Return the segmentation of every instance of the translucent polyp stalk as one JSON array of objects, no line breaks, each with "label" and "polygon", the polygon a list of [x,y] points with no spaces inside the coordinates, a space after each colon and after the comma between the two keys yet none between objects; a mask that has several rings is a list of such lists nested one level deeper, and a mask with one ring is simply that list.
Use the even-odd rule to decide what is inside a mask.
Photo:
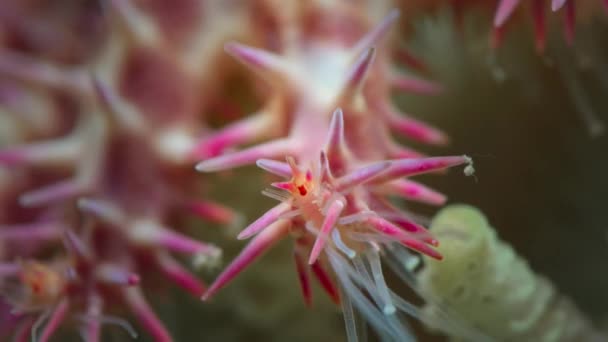
[{"label": "translucent polyp stalk", "polygon": [[272,224],[258,234],[253,239],[231,263],[218,277],[210,286],[206,292],[202,295],[202,300],[207,300],[213,296],[218,291],[222,288],[262,254],[289,233],[290,221],[279,221]]},{"label": "translucent polyp stalk", "polygon": [[368,261],[370,265],[372,276],[380,297],[384,303],[383,312],[386,315],[390,315],[395,313],[396,309],[392,302],[387,285],[384,278],[381,267],[380,258],[376,250],[372,250],[365,254],[367,255]]}]

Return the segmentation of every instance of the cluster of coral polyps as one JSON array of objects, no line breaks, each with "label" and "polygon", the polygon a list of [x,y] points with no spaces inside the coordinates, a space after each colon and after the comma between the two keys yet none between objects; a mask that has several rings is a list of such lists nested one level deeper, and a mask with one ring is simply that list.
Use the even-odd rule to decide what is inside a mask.
[{"label": "cluster of coral polyps", "polygon": [[[351,303],[365,316],[381,335],[401,339],[408,332],[394,314],[397,299],[383,281],[379,256],[391,241],[440,259],[433,247],[439,243],[421,226],[386,200],[393,195],[438,205],[446,201],[443,195],[404,177],[471,162],[467,156],[427,158],[394,142],[391,130],[425,143],[442,144],[448,141],[443,133],[399,112],[390,102],[393,88],[432,95],[440,89],[436,84],[399,74],[391,61],[396,50],[385,37],[399,14],[378,2],[318,1],[303,2],[149,1],[110,0],[102,3],[106,37],[99,40],[98,51],[69,65],[35,58],[44,55],[50,47],[36,44],[37,32],[24,32],[15,17],[27,18],[29,7],[2,3],[0,14],[13,20],[2,20],[2,49],[0,53],[2,128],[13,135],[3,136],[0,154],[1,176],[0,276],[6,303],[14,312],[3,321],[2,337],[16,330],[15,339],[47,341],[64,321],[77,322],[86,341],[99,341],[102,324],[117,324],[134,334],[127,321],[112,314],[124,304],[152,337],[161,342],[172,339],[143,296],[158,273],[198,297],[205,291],[203,285],[172,254],[189,254],[198,266],[215,262],[221,249],[192,239],[174,229],[188,211],[227,225],[238,215],[214,202],[200,200],[199,176],[193,171],[193,159],[206,159],[197,166],[199,171],[217,171],[255,162],[275,174],[293,179],[266,193],[282,202],[239,235],[244,238],[259,233],[205,294],[206,299],[287,232],[296,236],[296,260],[305,299],[311,301],[305,259],[329,294],[337,301],[341,290],[349,335],[356,333]],[[229,43],[225,50],[258,72],[272,87],[259,94],[264,106],[258,113],[210,134],[203,116],[220,96],[231,65],[222,55],[225,40],[238,40],[261,48]],[[270,138],[276,139],[238,152],[221,154],[233,146]],[[62,30],[63,20],[52,20],[48,29]],[[69,14],[81,19],[82,12],[77,10]],[[388,13],[375,27],[374,20]]]},{"label": "cluster of coral polyps", "polygon": [[[391,340],[405,340],[410,334],[397,316],[394,302],[403,303],[385,284],[379,257],[394,242],[436,258],[442,258],[433,248],[439,242],[410,216],[391,205],[386,196],[395,195],[434,204],[442,204],[445,198],[440,194],[404,177],[435,171],[463,164],[472,164],[467,156],[425,158],[392,142],[392,129],[424,143],[443,144],[447,138],[439,131],[400,114],[391,104],[390,96],[393,86],[429,93],[437,91],[436,85],[398,75],[390,61],[390,50],[384,40],[399,13],[393,10],[374,27],[360,13],[312,1],[286,9],[285,14],[292,26],[282,38],[280,46],[272,51],[234,43],[227,45],[227,51],[256,72],[271,85],[272,91],[265,106],[255,115],[232,124],[209,137],[200,147],[200,155],[213,155],[217,148],[274,136],[274,140],[202,161],[196,166],[199,171],[210,172],[228,169],[256,162],[259,167],[291,180],[272,184],[275,189],[267,189],[264,194],[281,201],[240,233],[239,238],[255,237],[202,296],[207,300],[265,251],[287,235],[295,237],[294,257],[305,302],[311,302],[308,266],[331,297],[337,302],[339,287],[349,336],[355,336],[358,330],[353,318],[353,306],[382,336]],[[335,13],[352,15],[344,18],[350,25],[331,25]],[[319,27],[308,18],[326,18],[328,25]]]},{"label": "cluster of coral polyps", "polygon": [[[105,13],[96,13],[105,23],[107,36],[99,41],[98,53],[71,64],[35,59],[46,54],[28,42],[37,38],[35,32],[21,32],[16,20],[2,20],[3,49],[0,53],[2,79],[3,130],[17,133],[3,137],[0,161],[2,165],[0,247],[2,292],[14,312],[0,333],[3,339],[17,329],[16,340],[48,340],[63,322],[77,323],[86,341],[99,341],[102,324],[119,324],[131,331],[125,320],[113,316],[122,305],[128,308],[149,334],[159,341],[170,341],[171,337],[146,301],[143,290],[153,288],[159,275],[200,298],[205,286],[176,259],[176,255],[190,256],[197,266],[213,263],[222,253],[218,247],[191,239],[174,228],[190,213],[227,225],[237,217],[232,211],[209,201],[201,200],[200,178],[189,161],[190,150],[206,130],[201,115],[213,99],[208,82],[219,83],[224,75],[221,55],[225,39],[239,37],[247,7],[217,2],[182,1],[178,7],[168,2],[134,2],[117,0],[103,2]],[[23,22],[31,9],[29,3],[2,3],[0,13],[10,18],[18,12]],[[45,28],[58,31],[64,20]],[[79,20],[85,14],[72,5]]]}]

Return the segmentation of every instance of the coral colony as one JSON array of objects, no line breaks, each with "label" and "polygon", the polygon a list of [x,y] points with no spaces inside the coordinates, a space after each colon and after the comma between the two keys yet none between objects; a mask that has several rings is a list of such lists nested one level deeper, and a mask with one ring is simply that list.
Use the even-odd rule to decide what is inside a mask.
[{"label": "coral colony", "polygon": [[[403,341],[414,338],[401,312],[426,320],[419,309],[395,293],[384,280],[382,260],[386,257],[398,275],[410,272],[405,265],[419,254],[441,261],[440,242],[410,212],[400,209],[391,199],[399,198],[438,206],[445,204],[445,195],[409,178],[463,165],[466,176],[473,173],[472,159],[464,155],[429,157],[395,142],[392,133],[423,144],[445,145],[449,138],[441,131],[402,112],[391,100],[395,90],[431,96],[443,90],[439,84],[404,74],[396,62],[421,70],[425,66],[390,35],[401,13],[384,1],[168,1],[108,0],[84,7],[57,1],[57,12],[36,1],[9,1],[0,5],[0,167],[0,294],[0,339],[49,341],[63,325],[75,326],[85,341],[101,341],[103,325],[116,325],[135,338],[141,331],[157,341],[172,341],[171,335],[147,301],[159,276],[206,302],[269,249],[289,235],[293,240],[295,267],[305,305],[312,305],[310,273],[343,312],[348,340],[358,341],[367,322],[384,340]],[[195,240],[180,229],[189,214],[224,225],[238,225],[241,214],[204,197],[206,174],[253,164],[281,179],[262,192],[279,203],[239,232],[237,239],[251,239],[208,288],[180,262],[185,255],[196,268],[216,266],[222,247]],[[236,94],[225,94],[231,75],[256,76],[256,95],[261,107],[254,113],[212,130],[210,122],[227,122],[225,107],[239,107]],[[497,1],[494,38],[498,43],[520,0]],[[574,41],[575,1],[553,0],[550,9],[563,11],[566,42]],[[545,47],[545,1],[535,0],[529,5],[533,14],[537,49]],[[444,331],[479,337],[465,322],[443,318]],[[23,25],[21,18],[33,18],[46,28]],[[132,326],[124,308],[139,322],[139,327]],[[235,64],[226,53],[245,66]]]}]

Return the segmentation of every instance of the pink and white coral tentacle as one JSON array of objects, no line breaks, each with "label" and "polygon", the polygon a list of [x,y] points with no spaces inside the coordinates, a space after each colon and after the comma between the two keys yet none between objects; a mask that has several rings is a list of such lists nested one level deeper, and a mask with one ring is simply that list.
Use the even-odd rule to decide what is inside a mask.
[{"label": "pink and white coral tentacle", "polygon": [[[296,238],[295,254],[298,273],[305,302],[310,304],[311,298],[308,272],[302,258],[307,259],[310,268],[329,268],[347,297],[343,301],[352,302],[381,335],[401,339],[407,332],[392,315],[396,310],[382,275],[379,257],[385,246],[394,242],[441,260],[441,256],[433,247],[439,243],[426,229],[388,203],[377,190],[404,177],[430,172],[472,162],[468,156],[398,159],[361,164],[347,147],[344,137],[345,126],[342,112],[339,108],[333,115],[328,136],[324,147],[306,170],[302,169],[291,156],[287,156],[287,163],[264,159],[257,160],[258,166],[276,175],[291,179],[284,182],[273,183],[273,189],[264,190],[265,194],[281,202],[239,233],[239,239],[254,237],[241,253],[223,272],[203,295],[203,299],[208,299],[229,282],[260,255],[288,234]],[[337,299],[334,286],[328,286],[326,277],[320,277],[321,283],[332,298]],[[366,266],[360,266],[367,263],[372,273],[368,273]],[[372,302],[362,293],[366,293],[372,298]]]}]

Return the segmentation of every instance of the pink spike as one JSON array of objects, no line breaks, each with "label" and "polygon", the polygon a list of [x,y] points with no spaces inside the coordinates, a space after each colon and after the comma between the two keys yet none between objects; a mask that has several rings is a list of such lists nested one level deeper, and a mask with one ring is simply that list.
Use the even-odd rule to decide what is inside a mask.
[{"label": "pink spike", "polygon": [[32,191],[22,194],[19,199],[20,204],[26,207],[29,207],[45,205],[50,203],[76,197],[84,194],[90,190],[88,185],[82,184],[78,181],[73,179],[63,181]]},{"label": "pink spike", "polygon": [[325,270],[321,265],[319,261],[318,261],[310,266],[315,277],[319,283],[335,304],[338,305],[340,304],[340,298],[339,293],[332,280]]},{"label": "pink spike", "polygon": [[501,26],[499,27],[495,27],[490,38],[490,47],[493,49],[498,49],[502,44],[504,39],[505,31],[505,26]]},{"label": "pink spike", "polygon": [[384,184],[379,188],[380,192],[401,196],[407,199],[429,204],[434,205],[443,205],[446,200],[446,196],[420,183],[407,179],[399,179],[394,181]]},{"label": "pink spike", "polygon": [[499,28],[497,27],[502,27],[507,20],[512,14],[517,6],[521,0],[501,0],[496,11],[494,22],[494,27]]},{"label": "pink spike", "polygon": [[4,242],[12,240],[51,240],[59,238],[62,232],[66,227],[59,222],[46,221],[44,222],[39,222],[31,224],[9,225],[8,226],[0,225],[0,239]]},{"label": "pink spike", "polygon": [[409,238],[402,241],[401,242],[403,245],[414,250],[433,258],[437,260],[442,260],[443,256],[436,250],[421,241],[416,239]]},{"label": "pink spike", "polygon": [[72,229],[66,229],[64,232],[64,238],[63,243],[67,251],[73,255],[86,260],[90,260],[92,256],[92,251],[90,247],[78,236],[76,234]]},{"label": "pink spike", "polygon": [[318,235],[313,246],[308,262],[309,265],[315,264],[321,252],[330,233],[335,226],[345,206],[345,202],[344,199],[336,199],[328,208],[324,220]]},{"label": "pink spike", "polygon": [[421,58],[415,56],[408,50],[404,48],[396,50],[396,58],[407,66],[415,70],[422,72],[428,72],[428,67]]},{"label": "pink spike", "polygon": [[205,138],[192,149],[191,156],[192,159],[204,159],[218,156],[227,148],[234,146],[251,142],[262,137],[264,132],[268,127],[267,115],[262,113],[250,116],[243,120],[238,121],[227,126]]},{"label": "pink spike", "polygon": [[546,43],[546,32],[545,21],[544,0],[533,0],[532,7],[532,14],[534,23],[535,39],[535,44],[537,52],[542,54],[544,51]]},{"label": "pink spike", "polygon": [[25,55],[3,50],[0,59],[0,73],[6,76],[13,77],[28,82],[57,89],[66,90],[72,93],[86,96],[91,94],[91,90],[88,75],[79,70],[63,70],[51,64],[40,61]]},{"label": "pink spike", "polygon": [[227,43],[224,48],[226,52],[234,57],[250,68],[255,71],[261,71],[263,75],[267,73],[276,74],[284,74],[286,69],[284,63],[285,63],[281,56],[272,53],[264,50],[251,47],[233,42],[231,43]]},{"label": "pink spike", "polygon": [[256,165],[260,168],[279,176],[286,178],[292,177],[292,172],[290,166],[286,163],[273,160],[269,159],[260,159],[256,161]]},{"label": "pink spike", "polygon": [[346,164],[348,156],[347,157],[348,150],[345,143],[344,134],[344,121],[342,109],[339,108],[334,111],[330,124],[325,150],[326,156],[331,170],[338,175],[341,175]]},{"label": "pink spike", "polygon": [[171,280],[176,284],[196,297],[200,297],[205,290],[204,284],[191,274],[175,260],[167,254],[159,254],[157,257],[157,261],[160,267],[160,270]]},{"label": "pink spike", "polygon": [[352,50],[356,54],[358,54],[373,47],[377,45],[379,41],[387,35],[390,29],[394,22],[398,19],[400,15],[400,11],[397,9],[392,9],[382,20],[382,21],[356,43]]},{"label": "pink spike", "polygon": [[84,212],[97,216],[100,219],[108,223],[116,225],[120,225],[124,223],[126,219],[124,216],[123,212],[111,203],[107,201],[88,198],[80,198],[77,203],[78,208]]},{"label": "pink spike", "polygon": [[266,158],[274,158],[286,155],[296,154],[299,147],[290,140],[286,139],[281,140],[272,141],[251,147],[241,151],[205,160],[196,165],[196,170],[200,172],[212,172],[224,170],[242,166],[252,163],[259,159]]},{"label": "pink spike", "polygon": [[[424,240],[431,240],[427,237],[422,238],[415,236],[418,231],[426,232],[426,230],[412,222],[408,222],[407,220],[403,220],[403,222],[408,231],[417,231],[413,235],[404,231],[392,223],[380,217],[376,216],[375,217],[371,217],[366,220],[370,225],[372,227],[381,233],[391,238],[399,241],[406,246],[437,259],[442,259],[441,255],[436,251],[427,245]],[[437,242],[433,238],[432,242]]]},{"label": "pink spike", "polygon": [[154,238],[158,244],[163,246],[169,250],[174,252],[178,252],[190,254],[212,254],[217,252],[217,247],[211,244],[204,243],[193,239],[170,229],[160,228],[154,233]]},{"label": "pink spike", "polygon": [[444,91],[443,86],[437,83],[431,81],[425,80],[403,75],[395,74],[390,81],[392,85],[399,90],[410,93],[424,95],[437,95]]},{"label": "pink spike", "polygon": [[574,1],[565,1],[566,8],[565,6],[564,21],[564,34],[566,42],[570,45],[574,43],[576,19],[576,12],[575,5]]},{"label": "pink spike", "polygon": [[399,114],[388,102],[375,107],[384,114],[390,126],[399,133],[413,140],[428,144],[439,145],[444,145],[448,143],[449,139],[445,133],[427,124],[409,117]]},{"label": "pink spike", "polygon": [[204,219],[210,221],[221,224],[230,224],[239,220],[239,214],[233,210],[227,207],[214,202],[201,200],[197,200],[189,202],[186,206],[191,212]]},{"label": "pink spike", "polygon": [[93,75],[92,80],[92,85],[97,99],[103,109],[109,113],[113,114],[115,119],[118,121],[120,126],[136,131],[145,129],[145,125],[140,114],[131,107],[123,104],[123,102],[113,89],[103,82],[97,76]]},{"label": "pink spike", "polygon": [[342,92],[343,101],[349,102],[349,98],[353,96],[358,93],[362,86],[364,82],[369,69],[374,59],[375,55],[375,48],[370,48],[369,50],[365,51],[351,68],[346,79],[345,87]]},{"label": "pink spike", "polygon": [[556,12],[557,11],[563,7],[564,5],[568,0],[552,0],[551,7],[552,11]]},{"label": "pink spike", "polygon": [[253,239],[218,277],[203,295],[202,300],[207,300],[217,293],[221,289],[261,255],[289,233],[290,221],[282,220],[272,224],[266,229],[262,231]]},{"label": "pink spike", "polygon": [[69,308],[69,303],[67,299],[62,299],[59,303],[53,310],[50,316],[49,321],[43,330],[38,342],[47,342],[56,331],[61,324],[64,320]]},{"label": "pink spike", "polygon": [[288,181],[284,182],[275,182],[271,183],[271,186],[276,187],[276,188],[288,191],[290,191],[294,189],[293,184],[292,182]]},{"label": "pink spike", "polygon": [[391,162],[387,161],[381,161],[356,170],[338,179],[335,185],[336,190],[343,193],[348,192],[348,190],[360,185],[362,185],[372,180],[386,170],[391,166]]},{"label": "pink spike", "polygon": [[237,239],[241,240],[246,239],[260,232],[278,220],[280,216],[287,212],[291,209],[291,204],[285,203],[281,203],[269,210],[263,215],[238,234]]},{"label": "pink spike", "polygon": [[29,336],[30,337],[35,321],[33,318],[27,318],[22,322],[20,323],[16,329],[13,334],[13,342],[29,342],[30,340]]},{"label": "pink spike", "polygon": [[136,274],[120,266],[112,264],[104,263],[106,264],[99,264],[95,269],[95,275],[98,280],[105,283],[113,285],[132,286],[138,285],[140,281],[140,277]]},{"label": "pink spike", "polygon": [[122,290],[125,301],[133,313],[134,315],[145,328],[150,335],[158,342],[171,342],[173,340],[169,333],[147,302],[142,293],[139,287],[127,287]]},{"label": "pink spike", "polygon": [[293,176],[294,177],[300,177],[303,175],[303,171],[299,168],[293,156],[287,156],[286,159],[286,161],[291,171],[291,173]]},{"label": "pink spike", "polygon": [[326,154],[323,150],[320,153],[320,173],[321,181],[324,182],[333,182],[334,177],[333,177]]},{"label": "pink spike", "polygon": [[471,163],[470,157],[464,155],[462,156],[456,156],[434,157],[414,159],[402,159],[393,161],[392,164],[385,173],[374,180],[373,183],[377,184],[403,177],[407,177],[415,175],[427,173],[444,169],[467,163]]},{"label": "pink spike", "polygon": [[300,284],[302,295],[304,299],[305,304],[308,308],[312,306],[312,293],[311,291],[309,277],[307,268],[302,259],[302,257],[299,253],[296,246],[294,250],[294,261],[296,265],[296,269],[298,274],[298,279]]}]

